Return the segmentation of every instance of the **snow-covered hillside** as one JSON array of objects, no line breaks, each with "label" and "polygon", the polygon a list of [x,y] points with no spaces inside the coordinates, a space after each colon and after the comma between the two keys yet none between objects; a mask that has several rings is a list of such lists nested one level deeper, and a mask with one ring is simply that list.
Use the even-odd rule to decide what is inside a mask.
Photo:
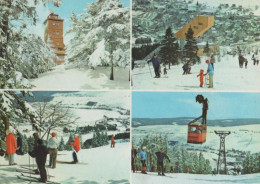
[{"label": "snow-covered hillside", "polygon": [[[167,78],[161,74],[161,78],[154,78],[155,74],[152,65],[148,66],[147,63],[144,68],[135,68],[132,73],[133,85],[133,89],[156,89],[154,90],[162,89],[181,90],[179,91],[186,90],[198,91],[201,90],[209,91],[218,90],[260,90],[260,65],[254,66],[250,55],[245,56],[248,60],[248,64],[247,69],[243,68],[239,68],[238,60],[238,56],[225,55],[227,56],[221,57],[221,62],[216,62],[214,65],[214,76],[213,80],[214,84],[214,88],[205,88],[207,87],[199,88],[200,82],[197,76],[202,68],[206,74],[208,65],[204,62],[209,58],[201,57],[201,64],[195,65],[191,67],[191,74],[187,75],[183,75],[182,63],[176,66],[172,66],[170,70],[167,70]],[[163,72],[163,66],[161,65],[162,69]]]},{"label": "snow-covered hillside", "polygon": [[98,67],[94,70],[90,69],[84,69],[83,67],[80,69],[76,68],[72,69],[66,69],[64,64],[54,67],[52,71],[40,74],[38,78],[29,80],[35,89],[48,90],[66,90],[97,89],[130,89],[129,76],[129,68],[114,68],[114,80],[109,80],[110,69],[103,67]]},{"label": "snow-covered hillside", "polygon": [[173,183],[194,184],[231,184],[235,183],[252,184],[259,184],[260,182],[260,174],[241,175],[237,176],[227,175],[218,175],[214,176],[210,175],[186,174],[187,173],[172,174],[168,173],[167,172],[166,177],[162,176],[157,176],[157,173],[148,173],[148,175],[140,174],[136,173],[132,175],[132,182],[135,184],[141,184],[145,183],[154,184],[166,184]]},{"label": "snow-covered hillside", "polygon": [[[51,175],[56,176],[51,178],[51,180],[64,184],[76,183],[85,184],[90,184],[88,183],[96,184],[98,183],[103,184],[108,183],[112,184],[119,183],[124,184],[129,183],[130,159],[130,143],[118,143],[115,148],[110,148],[110,145],[97,148],[81,150],[79,153],[79,164],[67,164],[57,163],[56,169],[52,169],[47,167],[47,172]],[[5,161],[3,157],[0,157],[0,184],[29,183],[18,179],[16,175],[20,175],[20,172],[16,172],[16,168],[20,170],[19,165],[27,166],[28,168],[29,160],[28,155],[20,156],[15,155],[15,161],[19,166],[8,166],[8,161]],[[64,161],[72,161],[72,152],[68,151],[60,151],[57,159]],[[34,169],[36,166],[34,161],[34,163]],[[33,163],[31,158],[30,162]]]}]

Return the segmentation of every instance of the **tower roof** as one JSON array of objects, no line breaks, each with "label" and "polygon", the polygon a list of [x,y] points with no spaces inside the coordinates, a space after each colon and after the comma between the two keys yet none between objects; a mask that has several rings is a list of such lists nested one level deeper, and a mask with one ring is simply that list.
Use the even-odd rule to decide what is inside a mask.
[{"label": "tower roof", "polygon": [[48,20],[54,20],[58,21],[62,21],[65,19],[61,19],[58,14],[56,14],[52,12],[48,15],[48,16],[44,22],[44,25],[47,21]]}]

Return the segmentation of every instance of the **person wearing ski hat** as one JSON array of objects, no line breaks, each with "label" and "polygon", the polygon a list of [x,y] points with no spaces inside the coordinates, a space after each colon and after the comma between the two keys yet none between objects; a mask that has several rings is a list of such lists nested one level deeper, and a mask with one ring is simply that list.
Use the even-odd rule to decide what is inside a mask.
[{"label": "person wearing ski hat", "polygon": [[74,150],[73,151],[73,155],[72,153],[73,159],[73,163],[77,163],[78,162],[77,153],[78,152],[80,151],[80,140],[77,133],[76,135],[75,133],[74,140],[71,144],[72,145]]},{"label": "person wearing ski hat", "polygon": [[45,165],[47,158],[47,154],[49,154],[49,152],[46,146],[43,145],[43,141],[40,139],[37,140],[37,145],[38,145],[36,149],[34,151],[30,152],[29,153],[30,156],[34,158],[36,158],[36,160],[37,166],[39,170],[40,176],[41,177],[39,181],[45,183],[47,182],[47,174],[46,170]]},{"label": "person wearing ski hat", "polygon": [[155,78],[160,78],[160,64],[159,59],[155,53],[151,60],[150,59],[147,63],[149,64],[149,62],[152,62],[155,74]]},{"label": "person wearing ski hat", "polygon": [[17,145],[16,139],[14,135],[12,130],[6,130],[6,149],[7,149],[6,151],[8,155],[9,159],[9,165],[16,165],[18,164],[14,163],[14,154],[16,153]]},{"label": "person wearing ski hat", "polygon": [[141,159],[142,167],[142,172],[140,173],[147,174],[146,169],[146,147],[144,146],[140,152],[139,155],[140,161]]},{"label": "person wearing ski hat", "polygon": [[50,155],[49,166],[54,169],[55,167],[56,169],[56,163],[58,148],[57,150],[58,146],[58,141],[56,137],[57,133],[56,135],[56,132],[52,132],[51,136],[52,134],[52,136],[48,141],[47,148],[48,146],[49,153]]},{"label": "person wearing ski hat", "polygon": [[161,148],[160,151],[159,151],[155,153],[157,157],[157,165],[158,175],[161,176],[161,172],[162,172],[162,176],[165,176],[164,172],[164,168],[163,164],[164,158],[167,158],[168,161],[170,162],[170,161],[169,157],[165,154],[163,148]]},{"label": "person wearing ski hat", "polygon": [[214,68],[212,62],[211,64],[209,60],[206,60],[206,62],[208,65],[207,73],[205,74],[209,74],[209,88],[213,88],[213,82]]}]

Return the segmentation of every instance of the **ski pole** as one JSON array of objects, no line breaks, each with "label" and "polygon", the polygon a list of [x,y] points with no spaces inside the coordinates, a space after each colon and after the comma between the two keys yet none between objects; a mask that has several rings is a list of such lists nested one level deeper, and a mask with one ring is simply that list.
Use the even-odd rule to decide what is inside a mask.
[{"label": "ski pole", "polygon": [[148,61],[148,65],[151,76],[152,78],[152,75],[149,63]]}]

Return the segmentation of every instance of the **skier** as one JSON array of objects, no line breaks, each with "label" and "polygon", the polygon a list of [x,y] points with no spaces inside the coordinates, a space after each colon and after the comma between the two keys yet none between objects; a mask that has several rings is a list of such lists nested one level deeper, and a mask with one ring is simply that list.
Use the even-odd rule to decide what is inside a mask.
[{"label": "skier", "polygon": [[37,149],[32,152],[29,152],[29,155],[34,158],[36,158],[36,162],[39,169],[40,174],[40,178],[41,177],[39,181],[45,183],[47,182],[47,174],[45,166],[46,161],[47,157],[47,154],[49,154],[49,152],[46,146],[43,145],[43,141],[40,139],[38,139],[37,142]]},{"label": "skier", "polygon": [[115,148],[115,146],[114,135],[112,135],[111,138],[111,148]]},{"label": "skier", "polygon": [[240,52],[239,56],[238,61],[239,59],[239,64],[240,68],[243,68],[243,65],[245,61],[245,59]]},{"label": "skier", "polygon": [[77,163],[78,161],[77,156],[77,152],[81,151],[80,150],[80,141],[77,133],[76,135],[75,133],[74,140],[71,144],[73,147],[74,148],[72,156],[73,156],[73,163]]},{"label": "skier", "polygon": [[132,142],[131,158],[132,163],[131,161],[132,165],[131,163],[133,172],[134,174],[137,170],[136,169],[136,163],[135,165],[136,161],[135,159],[137,154],[139,153],[140,149],[141,148],[135,149],[134,150],[133,144]]},{"label": "skier", "polygon": [[201,95],[197,95],[196,98],[196,102],[199,102],[201,104],[202,102],[203,106],[202,111],[202,116],[201,116],[203,120],[202,119],[202,124],[205,124],[206,126],[207,120],[207,116],[208,104],[208,100],[207,98],[203,99],[205,98]]},{"label": "skier", "polygon": [[255,57],[253,53],[251,60],[252,58],[253,62],[253,66],[254,65],[257,63],[257,59]]},{"label": "skier", "polygon": [[165,65],[164,67],[164,75],[166,78],[167,74],[167,70]]},{"label": "skier", "polygon": [[58,149],[57,151],[58,145],[58,141],[56,137],[56,132],[52,132],[52,137],[49,139],[48,144],[47,146],[49,151],[50,157],[49,162],[49,166],[54,169],[55,167],[56,169],[56,163],[57,155]]},{"label": "skier", "polygon": [[[170,162],[170,161],[169,157],[165,154],[163,148],[161,148],[160,151],[159,151],[155,153],[157,157],[157,165],[158,175],[160,176],[162,176],[160,175],[165,176],[164,171],[163,162],[164,158],[167,158],[169,162]],[[162,171],[162,175],[161,173]]]},{"label": "skier", "polygon": [[16,153],[17,145],[16,139],[14,135],[12,130],[6,130],[6,145],[7,151],[6,149],[9,159],[9,163],[10,167],[12,165],[16,165],[18,164],[14,163],[14,154]]},{"label": "skier", "polygon": [[213,88],[213,82],[214,68],[212,62],[211,64],[209,60],[206,60],[206,62],[208,65],[207,73],[205,74],[209,74],[209,88]]},{"label": "skier", "polygon": [[204,74],[204,70],[201,69],[199,75],[198,73],[197,77],[200,77],[200,87],[203,87],[204,80],[204,76],[208,75],[206,74]]},{"label": "skier", "polygon": [[[38,141],[40,138],[38,132],[34,132],[36,133],[33,133],[34,141],[34,147],[32,152],[35,152],[36,149],[37,151],[38,147]],[[39,169],[38,164],[37,164],[37,168],[35,169],[35,173],[38,174],[40,173]],[[36,164],[37,162],[37,161],[36,159]]]},{"label": "skier", "polygon": [[17,133],[17,147],[16,154],[19,155],[23,155],[23,146],[22,139],[20,133]]},{"label": "skier", "polygon": [[245,67],[247,70],[248,61],[249,60],[245,59]]},{"label": "skier", "polygon": [[237,170],[237,175],[239,175],[240,171],[240,167],[238,165]]},{"label": "skier", "polygon": [[160,68],[160,64],[158,56],[155,54],[154,55],[151,60],[150,59],[147,63],[149,64],[149,62],[152,62],[155,74],[155,78],[160,78],[160,70],[159,72]]},{"label": "skier", "polygon": [[142,167],[142,172],[140,173],[147,174],[146,169],[146,147],[144,146],[140,152],[139,155],[140,161],[141,159]]}]

